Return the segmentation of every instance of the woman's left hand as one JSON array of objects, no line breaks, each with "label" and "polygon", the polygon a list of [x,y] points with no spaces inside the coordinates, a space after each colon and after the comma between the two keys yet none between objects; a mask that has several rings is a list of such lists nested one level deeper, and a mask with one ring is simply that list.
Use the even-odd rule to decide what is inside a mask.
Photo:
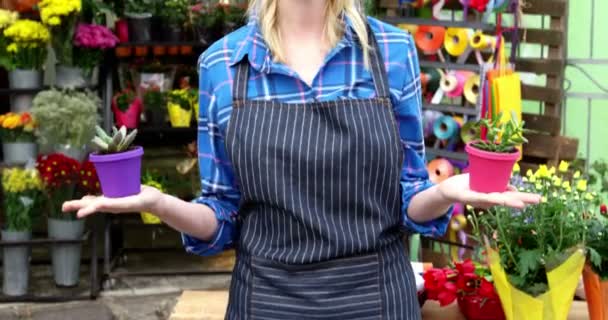
[{"label": "woman's left hand", "polygon": [[495,206],[503,206],[521,209],[528,205],[537,204],[541,201],[541,195],[519,192],[514,187],[510,186],[505,192],[499,193],[480,193],[471,190],[469,186],[469,174],[459,174],[451,177],[438,184],[438,188],[443,197],[449,201],[455,203],[463,203],[477,208],[486,209]]}]

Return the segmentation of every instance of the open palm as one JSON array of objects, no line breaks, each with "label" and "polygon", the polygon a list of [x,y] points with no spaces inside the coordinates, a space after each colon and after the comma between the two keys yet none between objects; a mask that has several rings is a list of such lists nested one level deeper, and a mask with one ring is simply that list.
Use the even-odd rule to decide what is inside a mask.
[{"label": "open palm", "polygon": [[469,174],[462,174],[450,177],[439,184],[439,190],[445,197],[451,201],[470,205],[477,208],[485,209],[494,206],[504,206],[521,209],[528,205],[540,203],[541,198],[539,195],[528,193],[518,192],[514,187],[510,186],[505,192],[489,193],[480,193],[471,190],[469,186]]}]

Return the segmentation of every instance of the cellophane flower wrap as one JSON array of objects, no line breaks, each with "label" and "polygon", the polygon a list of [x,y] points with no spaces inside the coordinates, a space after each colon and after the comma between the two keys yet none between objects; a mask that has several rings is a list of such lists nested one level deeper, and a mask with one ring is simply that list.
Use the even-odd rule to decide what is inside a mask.
[{"label": "cellophane flower wrap", "polygon": [[193,104],[194,103],[192,90],[186,88],[184,89],[178,89],[170,91],[167,96],[167,107],[169,115],[170,121],[173,127],[189,127],[191,120],[192,116]]},{"label": "cellophane flower wrap", "polygon": [[73,55],[73,41],[76,24],[82,8],[82,4],[81,0],[41,0],[38,5],[40,12],[41,21],[51,29],[53,34],[52,41],[52,45],[56,55],[59,64],[70,66],[74,66]]},{"label": "cellophane flower wrap", "polygon": [[43,181],[46,198],[48,201],[48,210],[50,217],[60,219],[75,219],[76,217],[74,213],[67,214],[62,212],[62,204],[66,201],[76,199],[88,194],[95,195],[100,193],[100,187],[97,175],[93,165],[88,161],[80,163],[76,160],[62,154],[56,153],[57,154],[43,155],[38,157],[36,167]]},{"label": "cellophane flower wrap", "polygon": [[48,29],[42,24],[36,21],[25,19],[20,19],[11,24],[2,31],[6,47],[6,51],[9,56],[4,63],[6,68],[10,70],[17,68],[20,69],[32,69],[37,70],[42,69],[46,60],[47,52],[47,45],[50,40],[50,34]]},{"label": "cellophane flower wrap", "polygon": [[30,113],[26,112],[22,113],[8,113],[0,116],[0,137],[3,142],[21,143],[34,142],[35,138],[34,131],[36,127],[36,123]]},{"label": "cellophane flower wrap", "polygon": [[515,172],[511,182],[521,191],[542,194],[542,200],[540,204],[520,210],[499,207],[469,215],[476,239],[488,246],[488,259],[494,282],[502,303],[507,319],[514,320],[539,319],[566,320],[585,260],[584,247],[587,227],[585,219],[592,210],[597,195],[587,189],[587,182],[578,171],[571,175],[568,171],[568,164],[563,161],[558,168],[541,165],[536,172],[528,171],[524,177]]},{"label": "cellophane flower wrap", "polygon": [[102,59],[105,50],[113,48],[118,44],[119,40],[109,29],[101,25],[79,23],[75,30],[74,40],[75,52],[74,61],[74,65],[84,69],[88,74],[96,66],[97,66]]},{"label": "cellophane flower wrap", "polygon": [[35,168],[11,168],[2,170],[2,186],[4,195],[3,197],[5,217],[5,230],[12,231],[28,231],[32,230],[32,226],[42,194],[43,184],[37,171]]}]

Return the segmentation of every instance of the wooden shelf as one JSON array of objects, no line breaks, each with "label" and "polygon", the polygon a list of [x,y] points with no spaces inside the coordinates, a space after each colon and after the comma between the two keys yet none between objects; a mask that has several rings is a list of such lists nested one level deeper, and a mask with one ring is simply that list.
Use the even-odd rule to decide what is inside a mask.
[{"label": "wooden shelf", "polygon": [[478,73],[480,72],[481,68],[478,64],[467,64],[455,63],[435,61],[424,60],[420,60],[419,63],[420,67],[429,68],[438,68],[452,70],[461,70],[470,71]]},{"label": "wooden shelf", "polygon": [[456,160],[467,161],[468,157],[466,153],[462,152],[456,152],[439,149],[427,147],[426,150],[426,155],[429,156],[438,157]]},{"label": "wooden shelf", "polygon": [[380,19],[383,21],[394,25],[401,24],[423,25],[434,26],[451,27],[473,29],[477,29],[487,31],[495,31],[495,26],[490,24],[478,22],[457,21],[453,20],[433,20],[421,18],[409,17],[389,17],[387,16]]},{"label": "wooden shelf", "polygon": [[444,113],[456,113],[473,116],[478,116],[478,111],[474,106],[468,107],[464,107],[459,105],[443,104],[433,104],[423,103],[423,110],[431,110],[438,111]]}]

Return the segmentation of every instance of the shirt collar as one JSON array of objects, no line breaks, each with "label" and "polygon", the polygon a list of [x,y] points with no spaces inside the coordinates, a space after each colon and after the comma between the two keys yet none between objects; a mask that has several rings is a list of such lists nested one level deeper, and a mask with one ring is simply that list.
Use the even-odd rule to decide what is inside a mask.
[{"label": "shirt collar", "polygon": [[[238,63],[246,56],[247,56],[252,67],[257,70],[267,72],[269,71],[272,60],[271,53],[264,40],[261,31],[260,31],[257,19],[251,18],[246,26],[246,36],[242,41],[238,43],[232,55],[229,66],[232,66]],[[348,16],[342,15],[345,26],[344,34],[342,38],[335,49],[351,46],[356,42],[353,26]]]}]

